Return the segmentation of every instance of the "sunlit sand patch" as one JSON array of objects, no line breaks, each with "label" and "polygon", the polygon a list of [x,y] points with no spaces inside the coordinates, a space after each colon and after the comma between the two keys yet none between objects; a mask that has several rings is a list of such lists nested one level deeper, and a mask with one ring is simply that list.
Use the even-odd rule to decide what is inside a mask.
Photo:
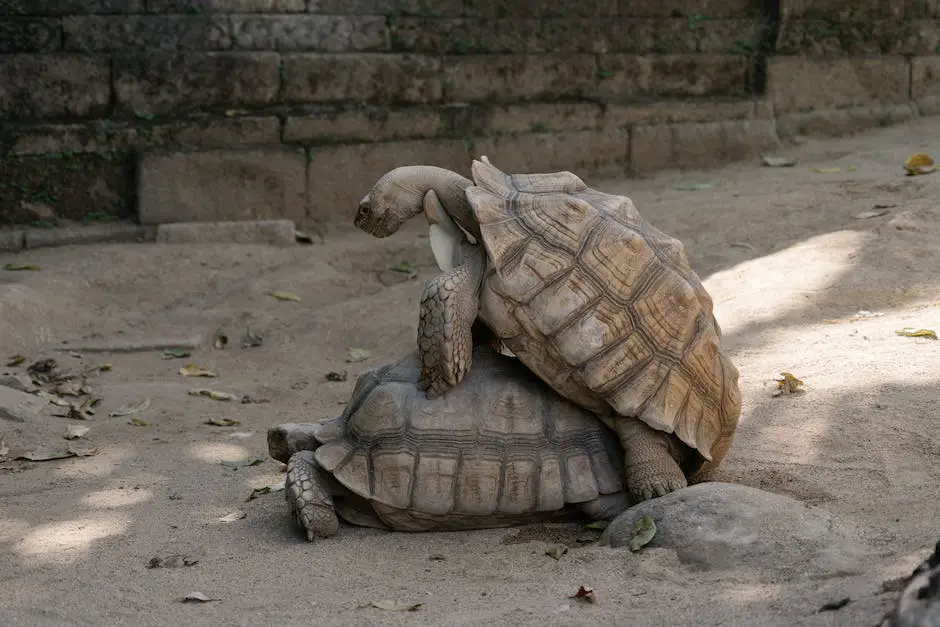
[{"label": "sunlit sand patch", "polygon": [[135,447],[131,445],[122,445],[110,442],[106,446],[99,449],[99,454],[81,458],[74,463],[69,463],[58,465],[50,469],[50,474],[57,479],[86,479],[90,477],[102,477],[114,474],[118,471],[121,465],[130,460],[136,455]]},{"label": "sunlit sand patch", "polygon": [[29,531],[29,525],[26,521],[14,519],[0,519],[0,543],[12,543],[17,539],[22,537]]},{"label": "sunlit sand patch", "polygon": [[778,252],[742,263],[709,276],[703,283],[715,300],[715,312],[724,333],[731,334],[749,325],[765,323],[781,317],[792,311],[806,308],[806,298],[829,289],[848,273],[856,263],[854,258],[867,242],[876,236],[870,233],[851,231],[838,231],[811,238]]},{"label": "sunlit sand patch", "polygon": [[253,456],[251,452],[245,447],[240,445],[229,443],[214,443],[208,442],[193,445],[189,447],[189,453],[191,457],[209,463],[217,464],[221,461],[236,461],[245,460]]},{"label": "sunlit sand patch", "polygon": [[81,503],[90,508],[100,509],[104,508],[108,509],[125,507],[142,503],[153,499],[153,491],[146,489],[108,489],[94,492],[87,494],[81,499]]},{"label": "sunlit sand patch", "polygon": [[70,562],[79,559],[90,550],[93,544],[97,541],[124,533],[128,527],[128,520],[110,518],[81,518],[64,521],[48,523],[34,527],[28,531],[11,547],[14,553],[33,562],[56,563]]}]

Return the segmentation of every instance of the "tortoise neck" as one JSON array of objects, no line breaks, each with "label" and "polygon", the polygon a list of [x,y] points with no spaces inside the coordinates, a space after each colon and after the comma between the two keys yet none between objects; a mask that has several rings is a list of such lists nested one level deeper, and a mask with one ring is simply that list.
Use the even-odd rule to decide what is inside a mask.
[{"label": "tortoise neck", "polygon": [[473,181],[462,176],[456,172],[446,169],[433,166],[417,166],[418,170],[414,175],[414,179],[420,187],[422,198],[427,191],[434,190],[444,209],[447,213],[459,226],[472,235],[479,241],[481,236],[479,223],[467,198],[465,189],[474,185]]}]

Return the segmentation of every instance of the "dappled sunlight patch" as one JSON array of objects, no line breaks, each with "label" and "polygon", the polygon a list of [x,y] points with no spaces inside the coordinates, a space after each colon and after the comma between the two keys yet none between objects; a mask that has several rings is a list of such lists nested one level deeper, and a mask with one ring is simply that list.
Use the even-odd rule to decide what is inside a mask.
[{"label": "dappled sunlight patch", "polygon": [[780,596],[781,588],[780,584],[770,584],[748,583],[738,585],[728,584],[721,595],[726,600],[736,604],[746,604],[773,600]]},{"label": "dappled sunlight patch", "polygon": [[85,555],[96,541],[125,533],[130,523],[126,520],[111,517],[105,518],[94,518],[87,517],[63,521],[53,522],[35,526],[24,534],[12,547],[12,552],[32,562],[53,563],[61,563],[74,561]]},{"label": "dappled sunlight patch", "polygon": [[122,445],[118,443],[110,442],[106,446],[100,447],[97,455],[81,458],[72,462],[50,467],[50,475],[57,479],[86,479],[92,477],[103,477],[114,474],[122,464],[132,459],[137,455],[136,448],[132,445]]},{"label": "dappled sunlight patch", "polygon": [[139,489],[109,489],[91,492],[82,497],[81,502],[84,506],[94,509],[109,509],[126,507],[143,503],[152,499],[154,495],[151,490],[141,488]]},{"label": "dappled sunlight patch", "polygon": [[875,234],[845,230],[829,233],[811,238],[773,254],[747,261],[712,275],[703,282],[714,298],[716,315],[724,333],[731,334],[751,325],[765,323],[784,316],[789,312],[806,308],[814,296],[831,288],[853,268],[857,254]]},{"label": "dappled sunlight patch", "polygon": [[245,447],[237,444],[216,442],[206,442],[204,443],[194,444],[189,447],[189,455],[194,458],[207,463],[217,464],[223,461],[232,461],[245,460],[252,457],[252,452]]}]

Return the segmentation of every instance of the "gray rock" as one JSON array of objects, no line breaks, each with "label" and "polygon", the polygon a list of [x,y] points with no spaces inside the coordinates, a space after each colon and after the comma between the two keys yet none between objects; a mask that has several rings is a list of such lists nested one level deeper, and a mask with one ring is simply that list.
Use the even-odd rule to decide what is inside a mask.
[{"label": "gray rock", "polygon": [[40,413],[45,403],[44,401],[36,396],[5,386],[0,386],[0,419],[18,422],[26,422],[27,420],[36,416]]},{"label": "gray rock", "polygon": [[0,372],[0,386],[10,388],[21,392],[28,393],[35,392],[38,388],[29,376],[12,372]]},{"label": "gray rock", "polygon": [[150,241],[154,240],[154,228],[150,227],[127,223],[115,223],[113,224],[97,224],[49,229],[28,229],[25,234],[25,248],[34,248],[73,245],[82,245],[104,243]]},{"label": "gray rock", "polygon": [[901,593],[894,608],[884,619],[879,627],[940,627],[940,541],[938,541],[931,555],[915,569]]},{"label": "gray rock", "polygon": [[13,230],[2,229],[0,232],[0,252],[19,252],[24,247],[25,232],[20,229],[11,229]]},{"label": "gray rock", "polygon": [[859,570],[863,553],[861,546],[831,514],[788,497],[745,486],[722,483],[701,483],[633,506],[615,519],[604,532],[600,541],[603,546],[619,547],[628,546],[633,534],[633,525],[642,516],[651,516],[657,525],[657,534],[647,547],[662,547],[674,550],[680,561],[698,570],[723,570],[746,569],[758,575],[779,576],[785,573],[798,574],[848,574]]}]

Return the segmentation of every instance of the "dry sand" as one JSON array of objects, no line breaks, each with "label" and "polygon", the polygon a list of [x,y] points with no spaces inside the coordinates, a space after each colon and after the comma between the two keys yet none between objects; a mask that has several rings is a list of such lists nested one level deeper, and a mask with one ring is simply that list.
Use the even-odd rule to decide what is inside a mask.
[{"label": "dry sand", "polygon": [[[883,581],[908,573],[940,536],[939,342],[895,335],[904,326],[940,329],[940,174],[906,179],[900,165],[910,153],[939,149],[940,121],[928,120],[838,141],[807,143],[780,151],[799,160],[793,169],[738,165],[710,172],[667,173],[650,180],[588,181],[601,189],[628,194],[651,222],[685,242],[690,259],[714,297],[728,352],[740,369],[744,411],[735,443],[717,478],[795,497],[846,522],[870,556],[860,569],[811,577],[774,577],[773,550],[768,548],[765,578],[732,570],[703,571],[680,561],[670,549],[652,547],[637,554],[593,545],[572,548],[557,561],[544,554],[549,542],[573,540],[577,529],[536,527],[475,532],[408,534],[344,527],[336,538],[309,544],[295,530],[280,492],[245,502],[252,488],[280,481],[279,465],[266,456],[265,430],[279,422],[316,420],[339,413],[359,371],[398,357],[414,345],[419,291],[436,269],[419,221],[382,242],[344,226],[317,245],[300,247],[113,245],[36,250],[0,257],[0,262],[38,263],[41,272],[0,272],[0,356],[55,357],[69,369],[108,361],[114,368],[91,381],[102,401],[86,439],[100,450],[96,456],[44,462],[8,461],[0,464],[0,625],[340,625],[369,624],[874,625],[896,595],[882,590]],[[191,360],[220,374],[217,379],[187,380],[176,373],[185,361],[163,360],[157,352],[72,356],[52,349],[95,341],[211,334],[225,328],[233,343],[227,350],[199,349]],[[0,422],[11,456],[44,444],[62,446],[67,422],[51,405],[29,423]],[[786,370],[805,380],[805,394],[773,398],[774,377]],[[186,395],[198,385],[271,402],[227,403]],[[145,398],[153,399],[139,428],[107,412]],[[176,553],[200,560],[190,567],[147,569],[149,559]],[[378,598],[425,604],[415,612],[392,612],[363,606]],[[584,584],[595,587],[600,602],[594,606],[566,598]],[[240,339],[247,325],[264,336],[263,346],[243,350]],[[417,265],[417,279],[386,270],[403,260]],[[232,470],[219,461],[268,458],[260,465]],[[218,602],[183,605],[182,596],[199,590]],[[371,351],[366,362],[345,363],[349,346]],[[846,597],[853,601],[836,612],[816,613],[820,605]],[[275,301],[270,290],[292,290],[302,303]],[[207,425],[209,418],[237,418],[234,428]],[[881,217],[855,218],[878,204],[889,210]],[[349,373],[346,382],[324,382],[327,371]],[[677,190],[688,182],[711,182],[710,189]],[[237,509],[248,515],[233,523],[218,520]],[[852,319],[862,309],[882,315]]]}]

